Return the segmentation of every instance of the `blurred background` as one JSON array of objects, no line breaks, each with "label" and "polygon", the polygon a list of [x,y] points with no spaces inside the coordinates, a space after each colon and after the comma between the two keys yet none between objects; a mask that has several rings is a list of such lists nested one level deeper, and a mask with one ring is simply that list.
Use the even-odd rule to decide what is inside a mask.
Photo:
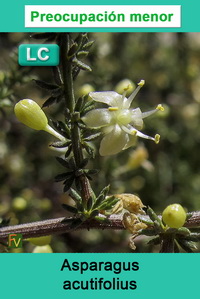
[{"label": "blurred background", "polygon": [[[99,174],[94,178],[92,185],[97,193],[106,185],[111,184],[111,193],[132,193],[138,195],[146,206],[151,206],[157,213],[161,213],[166,206],[172,203],[180,203],[189,211],[200,210],[200,33],[90,33],[89,38],[95,41],[90,54],[87,58],[87,62],[92,68],[93,72],[81,72],[75,83],[75,92],[77,97],[92,91],[115,90],[122,94],[125,79],[131,80],[136,85],[142,78],[146,82],[131,107],[140,107],[142,111],[151,110],[161,103],[166,110],[145,119],[144,133],[153,136],[157,133],[161,135],[161,142],[157,145],[150,140],[139,139],[136,147],[127,150],[115,156],[103,158],[99,156],[98,151],[99,139],[96,143],[97,153],[95,160],[91,162],[91,166],[100,169]],[[62,209],[61,203],[67,203],[69,199],[63,192],[62,183],[55,183],[53,178],[64,170],[54,158],[63,154],[49,148],[53,138],[45,132],[32,130],[17,121],[13,112],[14,105],[19,99],[30,98],[42,105],[49,95],[35,85],[33,79],[37,78],[49,82],[53,82],[51,67],[19,67],[17,53],[18,45],[22,43],[39,42],[31,40],[29,35],[25,33],[0,33],[0,195],[0,218],[10,218],[10,225],[66,216],[66,211]],[[51,246],[54,252],[131,252],[128,245],[129,233],[118,231],[103,231],[92,230],[74,232],[57,236],[53,236]],[[49,119],[64,119],[61,113],[62,107],[53,106],[44,109]],[[156,252],[156,248],[150,248],[145,238],[138,238],[136,252]],[[26,241],[22,252],[32,252],[34,246]]]}]

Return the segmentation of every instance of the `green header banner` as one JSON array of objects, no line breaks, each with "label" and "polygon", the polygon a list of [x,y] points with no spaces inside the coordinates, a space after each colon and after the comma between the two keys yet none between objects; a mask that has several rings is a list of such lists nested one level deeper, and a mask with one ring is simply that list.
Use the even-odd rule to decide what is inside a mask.
[{"label": "green header banner", "polygon": [[[69,2],[60,0],[58,1],[47,0],[39,1],[23,0],[19,2],[12,0],[2,4],[0,15],[0,28],[1,32],[45,32],[49,31],[58,32],[63,32],[67,30],[73,32],[83,30],[90,32],[103,32],[107,31],[114,32],[196,32],[200,31],[199,14],[200,3],[193,3],[193,1],[178,0],[170,1],[163,0],[145,1],[131,1],[127,0],[122,3],[122,1],[98,1],[94,3],[93,1],[77,1],[73,5]],[[125,12],[128,6],[129,16],[121,13],[122,17],[118,20],[118,10]],[[34,5],[33,11],[29,18],[27,10]],[[96,7],[96,11],[90,9],[87,15],[83,10],[87,11],[89,6]],[[54,5],[55,14],[52,14],[49,6]],[[173,10],[179,5],[180,11],[179,15]],[[140,6],[142,11],[135,10],[135,6]],[[163,10],[159,13],[156,9],[163,6]],[[39,13],[44,5],[45,17],[43,12]],[[149,13],[147,7],[155,8]],[[68,8],[73,6],[73,13]],[[75,21],[77,14],[80,19]],[[41,21],[39,25],[35,22]],[[61,6],[65,6],[64,11]],[[62,10],[62,15],[58,12]],[[172,10],[168,11],[171,6]],[[130,5],[132,8],[130,11]],[[136,20],[134,14],[136,14]]]}]

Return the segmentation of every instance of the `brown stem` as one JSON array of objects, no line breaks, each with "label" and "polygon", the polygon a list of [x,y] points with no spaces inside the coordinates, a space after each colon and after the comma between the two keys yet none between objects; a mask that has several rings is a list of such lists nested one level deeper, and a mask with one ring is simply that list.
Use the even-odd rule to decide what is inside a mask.
[{"label": "brown stem", "polygon": [[189,218],[188,219],[186,222],[185,226],[189,227],[188,228],[192,227],[196,227],[200,226],[200,211],[194,211],[196,212],[192,212],[188,213]]},{"label": "brown stem", "polygon": [[[70,223],[65,222],[64,224],[63,220],[66,218],[61,217],[63,218],[59,218],[46,220],[36,222],[17,225],[4,227],[0,229],[0,241],[8,240],[7,239],[9,234],[14,233],[19,233],[23,235],[23,238],[39,237],[40,236],[55,234],[60,234],[68,232],[72,230],[70,227]],[[91,220],[85,221],[82,225],[77,228],[76,229],[76,230],[83,229],[113,229],[120,230],[124,229],[123,225],[122,224],[122,217],[114,215],[113,215],[111,216],[110,217],[110,222],[100,222],[95,220]],[[70,219],[74,219],[72,218],[67,218]]]},{"label": "brown stem", "polygon": [[160,253],[173,253],[174,251],[174,236],[170,234],[163,234],[163,240],[162,238]]},{"label": "brown stem", "polygon": [[[60,234],[65,233],[71,231],[69,223],[63,223],[64,218],[56,218],[58,219],[53,219],[40,221],[36,222],[17,225],[0,228],[0,241],[4,241],[7,240],[9,234],[14,233],[21,233],[25,239],[26,238],[35,237],[53,234]],[[102,223],[95,220],[89,220],[85,222],[80,226],[76,229],[100,229],[105,230],[103,229],[123,230],[124,228],[122,221],[122,215],[111,215],[109,218],[110,222],[104,222]],[[200,211],[190,213],[191,217],[187,221],[185,224],[186,227],[191,228],[191,227],[195,228],[200,227]],[[146,215],[146,220],[150,219]]]}]

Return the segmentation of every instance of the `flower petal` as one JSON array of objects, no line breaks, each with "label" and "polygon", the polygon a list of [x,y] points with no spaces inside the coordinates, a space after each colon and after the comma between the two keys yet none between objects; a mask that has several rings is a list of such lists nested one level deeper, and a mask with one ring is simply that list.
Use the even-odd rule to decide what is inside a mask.
[{"label": "flower petal", "polygon": [[109,126],[112,122],[112,119],[110,111],[107,109],[94,109],[96,110],[89,111],[82,119],[84,123],[90,127],[94,128],[106,126],[109,124]]},{"label": "flower petal", "polygon": [[131,124],[133,124],[135,128],[140,129],[142,129],[143,125],[142,113],[140,109],[141,108],[135,108],[137,109],[132,109],[131,112]]},{"label": "flower petal", "polygon": [[129,139],[129,140],[123,149],[124,150],[132,146],[135,146],[137,141],[137,136],[135,135],[128,135]]},{"label": "flower petal", "polygon": [[102,92],[90,92],[89,95],[93,100],[99,102],[104,103],[110,106],[115,107],[121,107],[123,104],[122,95],[120,95],[116,92],[112,91],[106,91]]},{"label": "flower petal", "polygon": [[126,134],[117,124],[112,131],[108,134],[106,134],[104,138],[102,140],[100,145],[100,149],[99,151],[101,156],[112,155],[116,154],[122,150],[128,141],[128,134]]}]

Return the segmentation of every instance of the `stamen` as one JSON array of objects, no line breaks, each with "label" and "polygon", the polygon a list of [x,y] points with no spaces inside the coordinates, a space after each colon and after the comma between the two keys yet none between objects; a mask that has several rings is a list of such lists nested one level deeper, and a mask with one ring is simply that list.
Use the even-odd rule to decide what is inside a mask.
[{"label": "stamen", "polygon": [[127,110],[130,106],[133,100],[141,88],[145,83],[144,79],[143,81],[142,79],[138,84],[137,88],[133,91],[133,92],[125,102],[124,108],[127,108]]},{"label": "stamen", "polygon": [[137,84],[142,87],[145,83],[145,80],[142,80]]},{"label": "stamen", "polygon": [[158,105],[157,105],[156,109],[150,110],[152,111],[143,112],[142,114],[142,118],[145,118],[155,113],[156,112],[160,111],[164,111],[164,107],[160,104]]},{"label": "stamen", "polygon": [[157,104],[156,110],[164,111],[165,110],[163,106],[160,104],[158,106]]},{"label": "stamen", "polygon": [[136,136],[137,130],[130,126],[129,125],[130,129],[127,127],[123,125],[120,127],[127,133],[134,136],[135,134]]},{"label": "stamen", "polygon": [[[160,141],[158,140],[159,138],[160,137],[155,137],[157,138],[156,139],[150,136],[144,134],[138,130],[130,126],[130,128],[124,127],[126,126],[121,126],[122,129],[127,133],[133,136],[135,135],[139,137],[152,140],[156,142],[157,141]],[[158,135],[159,136],[158,133],[156,136]]]},{"label": "stamen", "polygon": [[161,135],[157,134],[155,136],[155,143],[158,144],[160,140],[160,136]]},{"label": "stamen", "polygon": [[145,112],[142,113],[142,118],[145,118],[157,112],[158,110],[157,109],[153,109],[153,110]]},{"label": "stamen", "polygon": [[122,95],[122,100],[123,102],[125,98],[128,90],[132,88],[134,86],[132,84],[128,84],[127,87],[124,88],[124,91]]},{"label": "stamen", "polygon": [[131,135],[134,135],[132,136],[136,135],[137,131],[137,129],[136,131],[135,129],[131,131]]},{"label": "stamen", "polygon": [[108,110],[111,111],[118,111],[120,109],[117,107],[109,107]]},{"label": "stamen", "polygon": [[155,141],[155,138],[152,137],[144,134],[141,132],[137,130],[136,136],[137,134],[137,136],[145,139],[149,139]]}]

